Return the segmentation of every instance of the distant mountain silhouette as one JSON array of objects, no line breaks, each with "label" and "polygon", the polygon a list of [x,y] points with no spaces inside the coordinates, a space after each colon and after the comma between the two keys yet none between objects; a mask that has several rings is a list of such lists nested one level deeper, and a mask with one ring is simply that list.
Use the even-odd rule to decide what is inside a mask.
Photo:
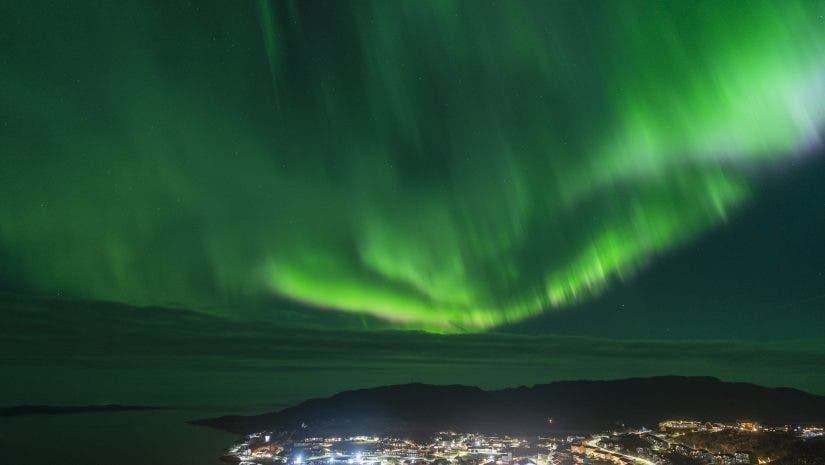
[{"label": "distant mountain silhouette", "polygon": [[595,431],[622,425],[655,427],[662,419],[677,418],[727,422],[746,419],[778,425],[825,421],[825,398],[789,388],[768,388],[746,383],[729,383],[710,377],[687,377],[666,376],[608,381],[571,381],[490,391],[458,385],[405,384],[342,392],[328,398],[308,400],[298,405],[275,412],[252,416],[227,416],[190,422],[241,434],[265,430],[297,435],[350,434],[396,434],[409,437],[445,430],[530,434],[554,432]]},{"label": "distant mountain silhouette", "polygon": [[69,406],[33,405],[24,405],[2,408],[0,408],[0,417],[22,416],[29,415],[48,415],[69,414],[103,412],[113,412],[143,410],[152,410],[159,409],[159,407],[128,405],[106,404],[101,405]]}]

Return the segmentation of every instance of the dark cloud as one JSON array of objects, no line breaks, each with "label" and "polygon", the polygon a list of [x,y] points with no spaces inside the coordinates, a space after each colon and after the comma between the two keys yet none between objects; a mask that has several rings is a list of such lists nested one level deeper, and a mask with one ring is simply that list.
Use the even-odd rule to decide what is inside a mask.
[{"label": "dark cloud", "polygon": [[[291,401],[350,388],[412,381],[473,384],[488,387],[541,383],[564,379],[597,379],[664,374],[715,375],[724,379],[757,382],[769,385],[787,385],[825,394],[825,377],[817,368],[825,365],[825,345],[816,340],[763,343],[736,341],[687,341],[625,340],[570,336],[535,336],[497,333],[452,335],[386,330],[375,331],[284,328],[274,323],[231,320],[177,309],[137,308],[113,304],[6,298],[2,305],[6,318],[0,346],[2,372],[22,383],[5,383],[3,395],[11,402],[41,402],[66,396],[89,401],[104,395],[132,402],[152,400],[165,403],[205,404],[218,402],[237,405]],[[36,390],[21,380],[40,378]],[[147,312],[153,316],[147,325]]]}]

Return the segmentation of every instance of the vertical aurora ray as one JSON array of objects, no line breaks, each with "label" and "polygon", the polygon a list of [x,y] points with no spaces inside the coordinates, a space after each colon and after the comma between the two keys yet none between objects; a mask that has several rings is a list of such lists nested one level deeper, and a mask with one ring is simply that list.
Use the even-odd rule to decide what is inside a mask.
[{"label": "vertical aurora ray", "polygon": [[[597,296],[615,280],[629,279],[650,262],[726,221],[760,187],[756,175],[820,145],[825,118],[825,6],[820,2],[671,2],[653,7],[645,2],[576,3],[548,2],[381,2],[312,4],[264,1],[235,11],[219,3],[171,28],[163,18],[183,14],[173,8],[155,13],[136,1],[103,12],[78,11],[91,25],[82,36],[67,27],[52,35],[10,24],[1,37],[10,77],[2,77],[3,156],[0,160],[0,255],[28,289],[136,303],[176,302],[193,307],[212,307],[269,294],[329,309],[372,314],[408,327],[447,332],[481,330]],[[17,16],[34,18],[43,13],[37,6],[18,5]],[[26,40],[39,32],[43,41]]]}]

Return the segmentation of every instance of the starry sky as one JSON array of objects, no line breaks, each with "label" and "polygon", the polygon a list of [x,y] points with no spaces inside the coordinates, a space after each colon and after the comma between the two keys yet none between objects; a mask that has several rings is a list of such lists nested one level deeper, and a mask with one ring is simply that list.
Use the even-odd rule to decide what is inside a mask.
[{"label": "starry sky", "polygon": [[274,391],[292,400],[349,387],[418,380],[496,386],[583,377],[600,378],[660,374],[708,374],[772,385],[787,384],[825,394],[825,342],[825,214],[825,148],[825,1],[437,1],[125,1],[65,5],[35,0],[0,4],[0,311],[4,367],[26,381],[0,390],[10,399],[41,400],[188,398],[205,371],[218,383],[201,401],[218,402],[244,378],[243,396],[261,403]]}]

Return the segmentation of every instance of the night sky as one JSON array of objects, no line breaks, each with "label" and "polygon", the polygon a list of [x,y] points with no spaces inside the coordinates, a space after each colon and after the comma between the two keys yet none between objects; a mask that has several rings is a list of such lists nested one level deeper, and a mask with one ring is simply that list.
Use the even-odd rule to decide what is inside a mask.
[{"label": "night sky", "polygon": [[816,0],[771,2],[705,1],[258,1],[56,2],[34,1],[0,3],[0,371],[0,393],[6,404],[110,402],[217,405],[273,405],[348,388],[409,381],[505,386],[565,379],[689,374],[796,387],[825,395],[825,50],[825,2]]}]

